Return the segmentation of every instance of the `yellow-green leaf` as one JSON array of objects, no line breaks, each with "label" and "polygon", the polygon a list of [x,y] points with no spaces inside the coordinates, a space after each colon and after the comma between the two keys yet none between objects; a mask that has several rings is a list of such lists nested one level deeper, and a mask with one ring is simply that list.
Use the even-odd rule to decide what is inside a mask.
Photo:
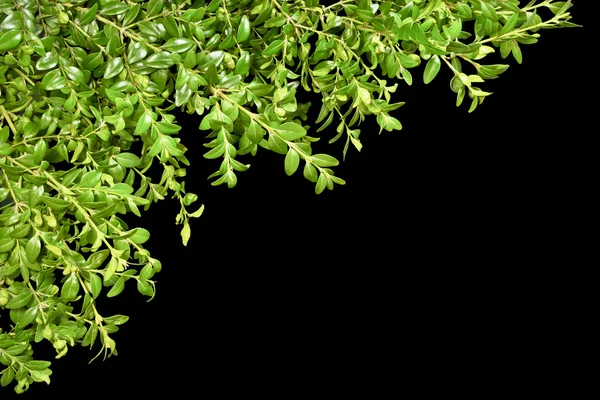
[{"label": "yellow-green leaf", "polygon": [[104,78],[109,79],[118,75],[124,68],[124,62],[122,57],[118,57],[111,59],[107,64],[106,69],[104,74]]},{"label": "yellow-green leaf", "polygon": [[75,273],[71,273],[70,275],[64,283],[61,289],[61,298],[68,301],[73,300],[77,297],[80,286],[78,279]]},{"label": "yellow-green leaf", "polygon": [[436,77],[440,70],[441,66],[441,61],[438,55],[433,55],[429,60],[426,66],[424,73],[424,83],[429,84]]},{"label": "yellow-green leaf", "polygon": [[125,281],[124,277],[120,277],[116,282],[111,289],[107,294],[107,297],[114,297],[121,293],[124,289]]},{"label": "yellow-green leaf", "polygon": [[236,38],[239,43],[245,42],[249,37],[250,33],[250,23],[248,18],[247,15],[243,15],[240,21],[240,23],[237,30],[237,34]]},{"label": "yellow-green leaf", "polygon": [[297,169],[299,165],[300,158],[298,153],[294,149],[290,148],[285,158],[284,167],[285,167],[285,171],[288,176],[291,176]]},{"label": "yellow-green leaf", "polygon": [[22,37],[22,31],[19,29],[13,29],[15,30],[10,30],[4,33],[0,38],[0,51],[6,51],[12,49],[16,47],[21,43]]},{"label": "yellow-green leaf", "polygon": [[276,128],[279,135],[282,139],[290,141],[296,140],[306,136],[306,131],[301,125],[291,122],[287,122],[282,124]]}]

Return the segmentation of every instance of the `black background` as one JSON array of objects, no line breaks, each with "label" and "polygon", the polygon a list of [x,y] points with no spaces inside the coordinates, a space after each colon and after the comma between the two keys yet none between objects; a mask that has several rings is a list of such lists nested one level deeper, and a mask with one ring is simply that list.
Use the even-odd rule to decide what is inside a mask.
[{"label": "black background", "polygon": [[[192,222],[192,238],[185,248],[174,223],[178,204],[166,199],[135,222],[153,232],[147,248],[163,262],[163,270],[157,277],[157,297],[148,304],[133,286],[114,299],[101,299],[100,312],[106,315],[118,313],[132,317],[115,336],[120,356],[87,364],[95,352],[75,346],[65,359],[53,361],[52,385],[34,384],[21,399],[54,398],[61,396],[136,396],[156,399],[159,392],[230,395],[233,391],[251,394],[269,393],[282,382],[292,381],[281,395],[321,382],[335,389],[338,376],[349,375],[357,385],[374,375],[383,382],[423,378],[439,369],[449,371],[465,362],[474,366],[511,356],[514,342],[529,348],[523,362],[541,349],[545,334],[532,334],[558,316],[566,318],[565,302],[569,288],[560,271],[574,261],[565,243],[577,233],[576,224],[583,216],[591,182],[585,179],[591,168],[590,138],[597,129],[592,109],[597,102],[587,37],[591,37],[582,0],[571,11],[585,28],[543,31],[539,44],[523,47],[523,66],[510,59],[511,68],[497,80],[485,84],[482,89],[495,92],[473,114],[467,114],[467,104],[456,110],[446,67],[430,85],[421,84],[421,66],[411,88],[401,83],[394,99],[407,104],[392,114],[403,122],[403,131],[382,133],[372,116],[362,125],[363,152],[351,149],[345,162],[335,169],[348,183],[318,196],[300,173],[288,178],[284,173],[282,156],[262,150],[256,157],[244,156],[243,161],[251,164],[250,170],[239,174],[236,188],[211,187],[206,178],[219,164],[202,158],[204,134],[197,129],[201,117],[181,116],[183,141],[189,148],[188,190],[197,193],[206,207],[204,216]],[[315,149],[341,157],[342,143],[327,146],[332,127]],[[315,120],[320,104],[314,97],[311,118]],[[2,400],[13,397],[12,387],[1,391]],[[51,359],[52,351],[42,346],[37,353]]]}]

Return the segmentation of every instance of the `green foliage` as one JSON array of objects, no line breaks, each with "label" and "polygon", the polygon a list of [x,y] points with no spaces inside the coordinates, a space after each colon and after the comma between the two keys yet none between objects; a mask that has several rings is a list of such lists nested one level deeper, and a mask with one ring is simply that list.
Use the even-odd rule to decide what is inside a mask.
[{"label": "green foliage", "polygon": [[[129,317],[120,315],[102,316],[97,303],[102,296],[115,297],[134,283],[140,293],[152,299],[155,292],[154,274],[161,270],[161,263],[143,246],[151,234],[143,228],[129,226],[122,217],[129,213],[138,216],[152,204],[169,196],[178,200],[182,208],[176,217],[184,244],[191,238],[190,219],[201,216],[204,207],[188,210],[199,197],[185,190],[187,149],[178,135],[181,129],[171,111],[176,108],[201,116],[199,129],[208,133],[204,157],[220,164],[211,184],[235,187],[238,173],[250,168],[242,159],[263,150],[281,154],[285,174],[292,175],[301,167],[305,178],[315,184],[316,194],[345,183],[332,169],[340,162],[329,154],[313,154],[312,144],[320,139],[318,134],[336,120],[336,134],[329,142],[345,137],[344,157],[351,145],[361,151],[359,124],[372,114],[382,130],[401,130],[401,122],[390,113],[405,104],[390,102],[400,80],[412,85],[414,70],[423,62],[424,83],[433,81],[445,65],[453,75],[450,85],[459,106],[468,95],[472,111],[490,94],[476,86],[501,75],[509,65],[482,64],[487,55],[499,49],[501,56],[522,62],[521,46],[537,42],[540,29],[577,26],[569,22],[571,2],[534,1],[522,6],[518,0],[447,0],[343,1],[323,7],[317,0],[198,0],[194,2],[178,0],[0,0],[0,258],[0,307],[13,323],[9,332],[0,332],[0,385],[6,386],[16,381],[15,390],[21,394],[33,382],[50,382],[50,362],[33,360],[32,343],[51,341],[60,359],[73,345],[100,346],[98,355],[117,355],[112,336]],[[309,105],[297,102],[298,90],[318,93],[323,98],[315,130],[307,120]],[[163,174],[154,181],[148,173],[153,165]],[[463,30],[467,21],[474,21],[474,33]]]}]

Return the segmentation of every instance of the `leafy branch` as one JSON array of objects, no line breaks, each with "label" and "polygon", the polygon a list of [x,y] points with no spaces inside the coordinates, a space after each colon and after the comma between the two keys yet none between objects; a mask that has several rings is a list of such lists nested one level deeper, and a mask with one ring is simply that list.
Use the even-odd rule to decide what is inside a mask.
[{"label": "leafy branch", "polygon": [[[118,296],[134,282],[138,292],[151,300],[157,291],[154,276],[163,266],[145,246],[151,232],[134,224],[152,204],[169,197],[180,203],[176,219],[184,246],[191,240],[191,221],[201,216],[205,206],[194,207],[200,196],[186,189],[187,148],[173,109],[199,116],[199,130],[206,132],[204,157],[219,168],[209,177],[214,185],[236,186],[239,173],[250,168],[249,158],[264,150],[281,154],[284,173],[291,176],[300,169],[317,194],[346,183],[334,172],[340,161],[331,154],[313,152],[313,146],[335,121],[335,133],[326,139],[331,144],[345,136],[343,159],[352,148],[362,150],[360,124],[373,118],[382,133],[403,129],[397,111],[404,103],[391,101],[401,82],[411,85],[419,72],[427,85],[446,67],[453,73],[450,85],[459,107],[468,95],[472,112],[491,94],[481,89],[487,80],[499,78],[509,64],[489,64],[487,56],[499,50],[501,56],[523,62],[522,46],[537,43],[542,29],[577,27],[571,21],[571,1],[535,0],[522,7],[517,0],[343,0],[324,6],[317,0],[114,0],[108,1],[0,0],[0,310],[10,318],[10,331],[0,333],[0,386],[14,385],[21,394],[34,382],[50,382],[50,362],[33,360],[33,348],[42,341],[51,342],[59,359],[75,344],[98,349],[96,357],[118,355],[113,335],[129,318],[123,315],[103,316],[100,298]],[[304,90],[321,102],[317,121],[307,121],[311,103],[298,102],[298,92]]]}]

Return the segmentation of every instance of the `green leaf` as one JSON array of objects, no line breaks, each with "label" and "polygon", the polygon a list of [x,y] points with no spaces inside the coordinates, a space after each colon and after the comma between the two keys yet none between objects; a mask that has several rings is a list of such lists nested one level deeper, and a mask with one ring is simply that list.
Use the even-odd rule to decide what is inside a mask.
[{"label": "green leaf", "polygon": [[20,343],[22,344],[17,344],[12,346],[5,350],[4,351],[8,354],[13,356],[17,356],[20,355],[26,351],[29,347],[29,343]]},{"label": "green leaf", "polygon": [[457,53],[467,53],[471,52],[471,51],[470,47],[460,42],[455,41],[451,41],[447,46],[446,49],[447,51]]},{"label": "green leaf", "polygon": [[38,60],[36,64],[36,68],[41,71],[42,70],[48,70],[53,68],[57,66],[58,64],[59,58],[57,53],[53,52],[47,52],[45,56],[42,57]]},{"label": "green leaf", "polygon": [[82,177],[79,186],[83,187],[84,188],[91,188],[97,185],[100,181],[102,176],[102,172],[98,170],[93,170],[85,173]]},{"label": "green leaf", "polygon": [[82,60],[81,66],[85,69],[89,71],[93,71],[101,65],[104,60],[102,54],[102,53],[97,52],[99,53],[92,53],[85,56]]},{"label": "green leaf", "polygon": [[249,38],[250,34],[250,23],[248,18],[247,15],[243,15],[240,21],[240,23],[237,30],[237,34],[236,38],[239,43],[243,43],[244,42]]},{"label": "green leaf", "polygon": [[70,275],[64,283],[61,290],[61,298],[67,301],[73,300],[77,297],[80,287],[79,281],[75,273],[71,273]]},{"label": "green leaf", "polygon": [[218,76],[217,67],[213,64],[209,64],[206,69],[206,74],[205,72],[204,77],[209,84],[213,85],[218,82]]},{"label": "green leaf", "polygon": [[49,375],[50,377],[51,372],[50,370],[40,371],[36,371],[32,370],[31,372],[30,370],[30,375],[34,382],[43,382],[49,385],[50,384],[50,380]]},{"label": "green leaf", "polygon": [[441,61],[438,55],[433,55],[429,60],[426,66],[424,73],[424,83],[429,84],[436,77],[440,70],[441,66]]},{"label": "green leaf", "polygon": [[177,90],[176,89],[175,99],[175,103],[177,107],[181,106],[186,103],[187,103],[193,93],[191,89],[188,85],[184,85],[183,87]]},{"label": "green leaf", "polygon": [[17,29],[13,29],[15,30],[10,30],[6,32],[0,36],[0,51],[7,51],[12,49],[16,47],[20,44],[23,37],[21,30]]},{"label": "green leaf", "polygon": [[388,115],[388,114],[381,112],[377,117],[377,121],[381,128],[380,132],[384,129],[387,131],[397,130],[401,130],[402,126],[399,120],[395,118]]},{"label": "green leaf", "polygon": [[95,300],[98,297],[101,291],[102,287],[102,281],[100,277],[95,273],[90,272],[90,284],[92,296]]},{"label": "green leaf", "polygon": [[478,104],[478,99],[477,97],[473,97],[471,105],[468,111],[469,113],[473,112],[476,108]]},{"label": "green leaf", "polygon": [[129,238],[133,243],[139,244],[142,244],[146,242],[150,237],[150,232],[147,230],[143,228],[136,228],[136,233]]},{"label": "green leaf", "polygon": [[297,169],[299,165],[300,158],[299,155],[294,149],[290,148],[285,158],[284,167],[285,165],[285,171],[288,176],[290,176],[294,174],[294,173]]},{"label": "green leaf", "polygon": [[267,146],[270,150],[279,154],[286,155],[288,147],[285,141],[279,137],[274,135],[270,134],[267,142]]},{"label": "green leaf", "polygon": [[286,122],[276,128],[279,135],[285,140],[291,141],[299,139],[303,137],[307,134],[306,130],[300,125],[295,123],[290,122]]},{"label": "green leaf", "polygon": [[34,147],[33,157],[36,164],[38,164],[42,161],[45,156],[48,149],[48,145],[44,139],[38,141]]},{"label": "green leaf", "polygon": [[231,76],[226,76],[221,79],[218,84],[217,87],[224,89],[228,89],[233,87],[239,83],[242,79],[243,78],[239,75],[229,75]]},{"label": "green leaf", "polygon": [[329,155],[325,154],[316,154],[311,156],[312,160],[313,160],[314,164],[320,167],[330,167],[339,165],[339,161],[335,158]]},{"label": "green leaf", "polygon": [[180,233],[180,234],[182,238],[182,242],[184,246],[187,246],[189,240],[191,235],[191,230],[189,225],[187,221],[186,221]]},{"label": "green leaf", "polygon": [[224,154],[225,150],[225,144],[221,143],[204,154],[204,158],[211,159],[215,159],[220,157]]},{"label": "green leaf", "polygon": [[32,263],[36,262],[41,250],[41,244],[39,239],[37,235],[31,237],[28,241],[26,245],[25,251],[28,261]]},{"label": "green leaf", "polygon": [[128,168],[131,168],[136,167],[140,164],[141,160],[139,157],[132,153],[129,153],[125,153],[116,154],[115,159],[121,166]]},{"label": "green leaf", "polygon": [[33,297],[33,293],[29,291],[20,294],[13,298],[7,303],[5,307],[8,309],[17,309],[25,306],[30,302]]},{"label": "green leaf", "polygon": [[405,68],[404,67],[401,71],[401,74],[407,85],[411,86],[413,81],[412,75],[411,74],[409,70]]},{"label": "green leaf", "polygon": [[0,146],[0,155],[10,155],[12,151],[10,144],[6,143],[5,143]]},{"label": "green leaf", "polygon": [[256,83],[252,82],[249,86],[248,84],[248,88],[255,96],[260,97],[266,96],[272,92],[274,88],[273,85]]},{"label": "green leaf", "polygon": [[104,73],[104,77],[105,79],[109,79],[119,75],[124,68],[124,62],[122,57],[117,57],[112,59],[108,62]]},{"label": "green leaf", "polygon": [[248,137],[253,143],[258,144],[262,141],[264,136],[266,133],[265,129],[264,129],[253,119],[251,119],[247,132]]},{"label": "green leaf", "polygon": [[108,317],[104,317],[103,320],[107,325],[122,325],[126,323],[129,319],[129,317],[125,315],[122,315],[119,314]]},{"label": "green leaf", "polygon": [[116,282],[109,292],[107,293],[107,297],[111,298],[116,296],[120,294],[123,290],[125,285],[125,281],[124,277],[120,277]]},{"label": "green leaf", "polygon": [[127,184],[123,183],[118,183],[116,184],[111,186],[109,190],[114,193],[120,194],[126,196],[132,194],[134,190],[133,187]]},{"label": "green leaf", "polygon": [[147,7],[146,18],[151,17],[159,14],[162,12],[164,4],[164,0],[150,0],[148,3]]},{"label": "green leaf", "polygon": [[104,282],[108,282],[112,277],[116,271],[118,266],[119,266],[119,262],[118,258],[113,256],[107,265],[106,270],[104,274]]},{"label": "green leaf", "polygon": [[144,113],[139,117],[134,134],[137,135],[144,133],[150,128],[152,122],[152,118],[150,114],[146,113]]},{"label": "green leaf", "polygon": [[51,362],[50,361],[36,360],[29,360],[31,361],[27,361],[26,365],[28,369],[37,371],[41,371],[46,369],[50,367],[51,366]]},{"label": "green leaf", "polygon": [[157,128],[160,133],[170,135],[175,133],[181,130],[181,126],[175,124],[169,123],[162,121],[164,122],[161,122],[157,123]]},{"label": "green leaf", "polygon": [[247,75],[249,71],[250,61],[249,52],[247,51],[243,51],[238,60],[235,67],[235,74],[238,74],[243,76]]},{"label": "green leaf", "polygon": [[519,44],[516,40],[513,40],[512,49],[511,47],[512,54],[516,61],[520,64],[522,64],[523,60],[522,53]]},{"label": "green leaf", "polygon": [[69,80],[70,80],[77,83],[85,83],[85,78],[83,73],[79,68],[72,66],[65,66],[64,69],[65,74]]},{"label": "green leaf", "polygon": [[481,4],[481,10],[484,17],[493,21],[493,22],[497,22],[498,20],[498,16],[494,7],[488,3],[482,1]]},{"label": "green leaf", "polygon": [[266,49],[262,51],[262,55],[265,56],[270,56],[278,54],[281,50],[284,44],[284,41],[280,39],[276,39],[278,40],[275,40],[271,43],[269,45]]},{"label": "green leaf", "polygon": [[181,53],[189,51],[195,47],[195,43],[191,39],[185,38],[172,38],[165,42],[162,46],[163,49],[176,53]]},{"label": "green leaf", "polygon": [[168,15],[164,17],[163,22],[164,27],[168,34],[172,36],[173,37],[177,37],[181,35],[181,33],[179,30],[179,26],[176,21],[173,15]]},{"label": "green leaf", "polygon": [[15,239],[13,238],[2,238],[4,239],[0,239],[0,253],[4,253],[10,251],[15,245]]},{"label": "green leaf", "polygon": [[501,57],[504,58],[508,57],[512,50],[513,41],[511,40],[502,42],[501,41],[500,48]]},{"label": "green leaf", "polygon": [[150,279],[154,274],[154,271],[152,265],[149,263],[145,265],[140,272],[139,277],[139,279],[144,280]]},{"label": "green leaf", "polygon": [[15,371],[12,366],[9,366],[3,371],[2,376],[0,379],[0,386],[5,387],[7,386],[14,380],[15,376]]},{"label": "green leaf", "polygon": [[322,193],[327,186],[327,178],[325,174],[323,173],[321,173],[318,178],[315,188],[315,193],[318,194]]},{"label": "green leaf", "polygon": [[499,64],[493,65],[481,65],[478,69],[478,75],[485,79],[495,79],[509,68],[509,65]]},{"label": "green leaf", "polygon": [[316,168],[311,164],[308,162],[306,162],[303,172],[304,177],[308,180],[312,182],[317,182],[318,177],[318,173]]},{"label": "green leaf", "polygon": [[88,330],[83,339],[82,344],[84,347],[93,345],[97,336],[98,330],[98,325],[94,324],[92,324],[88,329]]},{"label": "green leaf", "polygon": [[191,9],[189,9],[184,13],[182,17],[185,21],[192,22],[198,22],[202,20],[204,16],[205,12],[205,11],[204,7],[200,7],[196,8],[195,7]]},{"label": "green leaf", "polygon": [[209,65],[213,65],[216,67],[218,67],[224,57],[224,52],[220,50],[214,51],[204,56],[197,66],[197,69],[205,72]]},{"label": "green leaf", "polygon": [[564,2],[555,2],[547,5],[547,6],[551,11],[552,13],[556,15],[558,14],[559,15],[563,13],[572,6],[571,1],[568,1]]},{"label": "green leaf", "polygon": [[98,11],[98,3],[94,3],[93,6],[89,8],[89,9],[84,15],[79,22],[79,26],[84,26],[94,21],[96,15]]},{"label": "green leaf", "polygon": [[10,236],[14,238],[22,238],[26,237],[31,229],[31,225],[28,223],[24,224],[19,224],[15,226],[14,231],[10,232]]},{"label": "green leaf", "polygon": [[118,1],[114,1],[112,2],[105,3],[105,4],[100,12],[100,14],[110,16],[112,16],[124,13],[129,9],[129,5]]},{"label": "green leaf", "polygon": [[202,206],[196,211],[189,215],[191,217],[198,218],[203,214],[205,206],[204,205],[200,205]]},{"label": "green leaf", "polygon": [[102,265],[110,253],[108,249],[103,249],[105,250],[98,251],[94,253],[89,257],[87,261],[88,267],[90,269],[96,269]]},{"label": "green leaf", "polygon": [[48,91],[59,90],[67,86],[67,81],[61,74],[59,70],[54,70],[47,73],[42,80],[41,84],[44,89]]},{"label": "green leaf", "polygon": [[37,315],[39,308],[37,307],[31,307],[25,311],[21,317],[18,322],[20,329],[24,328],[34,321]]},{"label": "green leaf", "polygon": [[139,292],[140,293],[144,295],[151,296],[153,296],[154,292],[153,287],[145,280],[141,280],[140,278],[137,283],[137,288]]},{"label": "green leaf", "polygon": [[508,33],[514,29],[518,21],[519,15],[519,13],[514,13],[511,17],[505,24],[498,34],[499,37]]},{"label": "green leaf", "polygon": [[131,42],[129,48],[127,55],[127,59],[129,64],[134,64],[146,58],[148,54],[148,48],[144,42]]}]

